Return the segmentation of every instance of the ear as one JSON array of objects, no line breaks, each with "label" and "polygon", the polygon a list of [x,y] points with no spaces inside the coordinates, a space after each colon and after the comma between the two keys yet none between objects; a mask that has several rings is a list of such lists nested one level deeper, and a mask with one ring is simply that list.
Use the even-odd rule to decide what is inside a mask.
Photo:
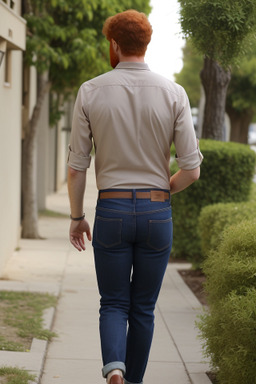
[{"label": "ear", "polygon": [[111,39],[112,46],[114,50],[114,51],[117,55],[118,49],[119,51],[119,46],[115,40],[113,39]]}]

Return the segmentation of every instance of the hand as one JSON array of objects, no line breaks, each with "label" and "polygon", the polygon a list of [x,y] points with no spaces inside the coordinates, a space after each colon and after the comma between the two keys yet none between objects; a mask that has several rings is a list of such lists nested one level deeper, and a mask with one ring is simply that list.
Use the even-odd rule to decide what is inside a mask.
[{"label": "hand", "polygon": [[71,244],[79,251],[85,250],[86,249],[84,239],[84,233],[85,231],[88,240],[91,241],[91,235],[89,223],[84,219],[85,220],[77,221],[72,220],[70,226],[70,232],[69,230],[70,240]]}]

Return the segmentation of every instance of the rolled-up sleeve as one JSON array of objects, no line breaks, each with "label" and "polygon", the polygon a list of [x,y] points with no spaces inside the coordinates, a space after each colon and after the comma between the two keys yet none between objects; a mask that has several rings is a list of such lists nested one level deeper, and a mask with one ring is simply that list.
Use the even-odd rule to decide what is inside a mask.
[{"label": "rolled-up sleeve", "polygon": [[201,163],[203,159],[203,156],[198,147],[196,150],[191,153],[186,155],[182,157],[177,157],[177,154],[176,157],[176,161],[180,169],[189,170],[191,170],[197,168]]},{"label": "rolled-up sleeve", "polygon": [[87,157],[79,155],[76,153],[72,151],[71,145],[69,145],[68,150],[68,159],[67,161],[68,165],[74,169],[82,171],[86,169],[87,168],[89,168],[91,160],[91,156],[87,156]]},{"label": "rolled-up sleeve", "polygon": [[68,153],[67,164],[72,168],[79,171],[84,171],[90,166],[91,158],[90,154],[92,147],[92,135],[90,126],[90,122],[86,110],[85,90],[84,90],[82,85],[79,90],[76,100],[73,114],[72,127],[70,139],[70,143],[68,147]]},{"label": "rolled-up sleeve", "polygon": [[196,137],[191,112],[188,98],[186,93],[182,87],[180,87],[179,107],[180,107],[175,121],[174,134],[174,141],[176,152],[176,159],[179,169],[190,170],[197,168],[202,163],[203,157],[202,153],[200,151],[198,141]]}]

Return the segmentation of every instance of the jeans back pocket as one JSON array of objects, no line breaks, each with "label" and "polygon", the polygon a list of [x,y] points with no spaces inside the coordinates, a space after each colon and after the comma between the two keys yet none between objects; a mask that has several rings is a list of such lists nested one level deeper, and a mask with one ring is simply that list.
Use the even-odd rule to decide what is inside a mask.
[{"label": "jeans back pocket", "polygon": [[121,234],[122,232],[122,219],[120,218],[105,218],[98,216],[96,216],[95,223],[94,245],[99,244],[104,247],[108,248],[113,247],[120,245],[122,238]]},{"label": "jeans back pocket", "polygon": [[149,220],[148,223],[148,236],[147,243],[149,247],[158,251],[164,250],[172,245],[173,231],[172,218],[167,218],[169,219],[161,220]]}]

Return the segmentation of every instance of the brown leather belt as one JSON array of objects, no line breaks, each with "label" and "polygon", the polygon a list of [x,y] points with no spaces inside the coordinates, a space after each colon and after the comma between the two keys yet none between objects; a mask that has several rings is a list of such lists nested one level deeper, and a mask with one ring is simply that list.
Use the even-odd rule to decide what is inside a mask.
[{"label": "brown leather belt", "polygon": [[[170,196],[168,192],[153,190],[154,191],[144,192],[140,191],[142,192],[137,191],[136,194],[136,198],[139,199],[150,199],[151,201],[162,202],[163,202],[170,199]],[[108,191],[106,192],[100,192],[99,197],[99,199],[132,199],[134,194],[130,191]]]}]

